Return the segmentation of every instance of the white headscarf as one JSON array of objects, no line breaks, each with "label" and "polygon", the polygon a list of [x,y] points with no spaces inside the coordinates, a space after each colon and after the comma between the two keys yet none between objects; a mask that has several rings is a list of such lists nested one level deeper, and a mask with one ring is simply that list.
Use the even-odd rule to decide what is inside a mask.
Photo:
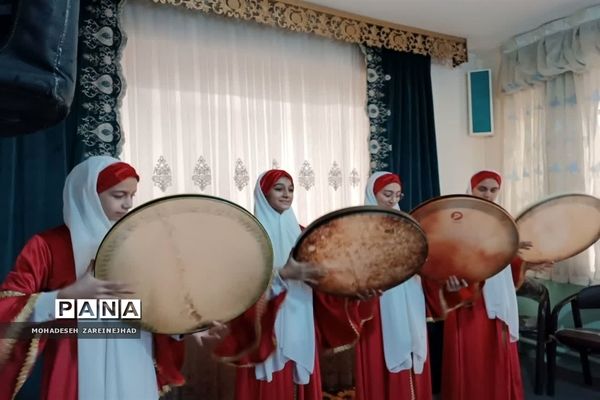
[{"label": "white headscarf", "polygon": [[121,161],[107,156],[98,156],[90,158],[74,167],[66,179],[63,194],[63,218],[71,234],[77,279],[84,274],[88,265],[95,255],[102,240],[112,225],[103,210],[97,191],[97,182],[100,172],[110,165]]},{"label": "white headscarf", "polygon": [[[273,354],[261,364],[256,365],[255,372],[256,379],[261,380],[271,381],[273,372],[282,370],[288,361],[294,361],[294,381],[298,384],[307,384],[314,369],[315,351],[315,332],[313,314],[312,289],[303,282],[294,280],[285,281],[278,279],[274,281],[272,291],[276,293],[287,288],[286,298],[278,312],[275,323],[275,332],[277,340],[276,348]],[[280,214],[270,206],[261,189],[260,182],[265,173],[259,176],[254,191],[255,209],[254,214],[266,230],[272,243],[274,254],[274,268],[279,269],[285,265],[292,249],[301,232],[299,224],[292,207]]]},{"label": "white headscarf", "polygon": [[[135,398],[158,399],[158,392],[152,354],[152,337],[150,333],[142,331],[140,339],[78,339],[78,394],[80,399],[103,400],[127,400]],[[63,192],[63,213],[64,221],[70,231],[77,278],[82,276],[90,262],[95,256],[101,241],[113,224],[107,217],[102,208],[97,191],[97,182],[100,172],[110,165],[121,161],[107,156],[93,156],[76,166],[67,177]]]},{"label": "white headscarf", "polygon": [[[394,373],[412,368],[416,374],[422,373],[427,356],[427,333],[425,300],[419,276],[415,275],[410,279],[399,285],[384,292],[380,299],[381,320],[383,336],[384,358],[389,371]],[[377,205],[374,189],[375,181],[380,177],[391,173],[383,171],[375,173],[369,177],[365,192],[365,205]],[[397,203],[394,208],[399,210]]]},{"label": "white headscarf", "polygon": [[[511,342],[518,342],[519,334],[519,327],[518,306],[512,272],[510,264],[497,274],[492,277],[487,279],[483,287],[483,296],[485,303],[487,314],[490,319],[498,318],[508,326]],[[470,179],[466,194],[473,194]],[[501,176],[498,172],[491,170],[485,170],[493,173]]]}]

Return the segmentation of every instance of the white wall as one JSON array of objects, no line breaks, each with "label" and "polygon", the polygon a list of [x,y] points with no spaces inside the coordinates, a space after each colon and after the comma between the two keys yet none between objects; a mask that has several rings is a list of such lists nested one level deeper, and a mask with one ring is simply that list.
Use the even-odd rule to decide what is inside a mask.
[{"label": "white wall", "polygon": [[470,54],[471,61],[456,68],[440,65],[433,63],[431,71],[436,131],[441,194],[464,193],[470,176],[479,169],[489,169],[502,170],[502,161],[501,138],[498,130],[493,137],[473,137],[468,135],[468,115],[466,74],[470,69],[485,68],[492,68],[492,77],[497,72],[496,59],[493,54],[482,57]]}]

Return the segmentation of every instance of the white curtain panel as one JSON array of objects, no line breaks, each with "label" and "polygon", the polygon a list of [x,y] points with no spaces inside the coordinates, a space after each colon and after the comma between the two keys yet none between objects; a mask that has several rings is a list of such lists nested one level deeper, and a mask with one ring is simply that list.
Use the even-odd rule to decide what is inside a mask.
[{"label": "white curtain panel", "polygon": [[[567,72],[543,83],[515,93],[501,97],[501,117],[504,135],[504,170],[506,177],[504,188],[504,204],[514,215],[530,204],[547,196],[570,192],[588,193],[600,198],[600,69],[591,69],[583,73],[577,74]],[[588,251],[556,265],[550,273],[536,273],[540,277],[550,278],[555,281],[586,285],[600,283],[600,246],[597,242]]]},{"label": "white curtain panel", "polygon": [[[598,43],[600,28],[600,4],[580,11],[568,17],[550,22],[533,31],[518,35],[504,44],[497,93],[504,92],[498,97],[499,120],[503,134],[504,162],[503,168],[507,179],[504,188],[504,205],[515,214],[528,205],[547,196],[569,192],[585,193],[600,197],[600,47]],[[600,283],[600,245],[596,244],[587,251],[558,265],[550,272],[536,275],[557,281],[585,285]]]},{"label": "white curtain panel", "polygon": [[166,195],[185,193],[200,193],[222,197],[252,210],[252,191],[258,175],[269,168],[285,168],[295,179],[296,189],[294,207],[301,223],[307,224],[324,213],[346,206],[362,204],[364,187],[369,169],[368,137],[369,123],[365,110],[366,96],[366,78],[364,57],[357,46],[321,38],[204,14],[180,8],[157,6],[147,1],[133,0],[127,2],[122,19],[127,38],[122,64],[127,87],[121,110],[124,143],[121,158],[135,165],[142,178],[138,194],[138,204]]}]

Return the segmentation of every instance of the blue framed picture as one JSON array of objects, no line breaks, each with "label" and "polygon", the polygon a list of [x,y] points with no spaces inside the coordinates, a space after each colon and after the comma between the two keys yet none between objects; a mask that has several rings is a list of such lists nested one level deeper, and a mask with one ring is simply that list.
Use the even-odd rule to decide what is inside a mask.
[{"label": "blue framed picture", "polygon": [[493,135],[494,128],[493,119],[493,105],[492,88],[491,69],[480,69],[478,70],[469,71],[467,75],[468,89],[469,128],[469,134],[473,136],[488,136]]}]

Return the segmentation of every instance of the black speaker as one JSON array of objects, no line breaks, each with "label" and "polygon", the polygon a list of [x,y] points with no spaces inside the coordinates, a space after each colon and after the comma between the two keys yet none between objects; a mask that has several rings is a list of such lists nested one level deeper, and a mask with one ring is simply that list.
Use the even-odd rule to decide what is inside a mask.
[{"label": "black speaker", "polygon": [[74,96],[76,79],[79,11],[79,0],[0,0],[0,136],[12,136],[34,132],[55,125],[67,116]]}]

